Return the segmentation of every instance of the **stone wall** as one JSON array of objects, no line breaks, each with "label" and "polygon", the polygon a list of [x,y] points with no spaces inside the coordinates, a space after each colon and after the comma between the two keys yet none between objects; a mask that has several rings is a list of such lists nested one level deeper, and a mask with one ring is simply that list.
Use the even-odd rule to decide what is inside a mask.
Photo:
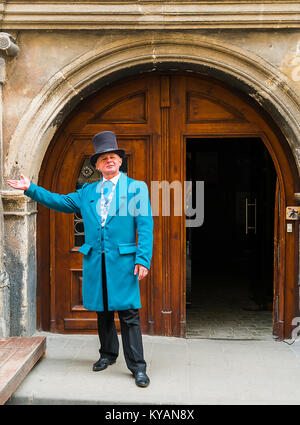
[{"label": "stone wall", "polygon": [[[123,42],[127,39],[129,44],[132,40],[152,39],[156,40],[166,36],[175,38],[179,31],[157,31],[153,32],[145,31],[134,34],[128,31],[89,31],[85,32],[67,31],[49,31],[45,32],[39,31],[20,31],[17,35],[17,41],[20,48],[20,54],[7,64],[7,77],[4,89],[4,148],[7,153],[11,138],[21,118],[33,100],[52,77],[65,67],[86,53],[102,48],[114,42]],[[208,31],[200,30],[187,32],[190,35],[217,43],[222,42],[242,49],[245,53],[249,52],[262,60],[267,62],[282,72],[297,90],[297,95],[300,95],[300,30],[284,30],[278,31],[254,30],[224,30],[220,31],[214,30]],[[156,67],[154,49],[152,68]]]},{"label": "stone wall", "polygon": [[4,219],[5,229],[3,241],[4,251],[4,264],[6,272],[9,278],[9,285],[6,292],[3,293],[4,302],[3,313],[8,314],[7,309],[9,305],[9,329],[10,335],[17,336],[21,336],[31,335],[35,332],[36,326],[36,219],[36,204],[23,195],[22,191],[17,192],[2,191],[2,197],[4,213]]},{"label": "stone wall", "polygon": [[6,337],[10,336],[11,331],[10,326],[11,319],[10,310],[10,285],[9,277],[6,271],[4,263],[5,248],[4,237],[4,217],[3,212],[2,199],[0,198],[0,253],[0,338]]},{"label": "stone wall", "polygon": [[[63,9],[48,2],[43,5],[21,1],[17,4],[8,1],[0,3],[3,7],[2,28],[13,35],[20,49],[17,56],[6,61],[6,74],[3,92],[3,145],[2,160],[4,167],[0,174],[10,178],[17,177],[22,171],[36,182],[44,154],[51,139],[66,116],[82,99],[114,79],[142,70],[173,69],[191,69],[221,78],[252,96],[280,125],[291,147],[296,161],[300,170],[300,24],[296,24],[300,9],[297,2],[269,2],[256,8],[251,2],[244,6],[237,2],[207,2],[207,8],[203,7],[203,2],[173,2],[173,9],[168,9],[171,2],[133,1],[126,2],[128,9],[117,9],[106,0],[101,11],[90,4],[85,5],[86,16],[82,11],[85,2],[73,1]],[[0,334],[29,335],[35,331],[36,301],[36,274],[35,233],[36,205],[21,194],[10,190],[8,186],[2,183],[1,191],[5,215],[0,210]],[[214,7],[214,21],[210,21],[208,9]],[[55,7],[58,11],[56,19],[51,11]]]}]

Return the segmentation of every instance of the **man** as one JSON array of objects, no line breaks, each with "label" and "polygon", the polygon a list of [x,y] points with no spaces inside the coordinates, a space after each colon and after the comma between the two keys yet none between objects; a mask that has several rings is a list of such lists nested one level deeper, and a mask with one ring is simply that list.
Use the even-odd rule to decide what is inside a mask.
[{"label": "man", "polygon": [[[150,380],[146,373],[146,363],[144,359],[139,314],[140,303],[139,281],[147,275],[151,263],[153,240],[153,222],[147,186],[144,182],[134,180],[119,171],[125,151],[118,148],[115,133],[108,131],[104,131],[95,135],[92,140],[96,153],[90,157],[91,164],[101,171],[103,177],[100,182],[85,184],[78,191],[64,195],[56,194],[36,185],[22,174],[20,180],[6,180],[12,188],[24,190],[24,194],[36,201],[54,210],[67,213],[80,212],[83,218],[85,233],[85,244],[78,249],[83,255],[83,280],[82,287],[84,308],[97,312],[98,330],[100,342],[100,358],[93,366],[93,371],[101,371],[116,362],[119,351],[119,344],[114,321],[114,311],[118,311],[124,354],[127,366],[134,376],[136,385],[143,387],[149,386]],[[136,246],[136,233],[138,242]]]}]

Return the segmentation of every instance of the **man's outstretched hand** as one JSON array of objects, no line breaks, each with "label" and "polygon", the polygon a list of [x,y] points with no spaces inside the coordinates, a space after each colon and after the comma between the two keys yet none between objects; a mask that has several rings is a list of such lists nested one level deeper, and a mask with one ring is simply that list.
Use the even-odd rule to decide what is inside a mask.
[{"label": "man's outstretched hand", "polygon": [[21,179],[19,180],[13,180],[9,179],[6,181],[8,185],[14,188],[15,189],[23,190],[27,190],[28,189],[30,185],[30,181],[27,177],[22,174],[21,175]]}]

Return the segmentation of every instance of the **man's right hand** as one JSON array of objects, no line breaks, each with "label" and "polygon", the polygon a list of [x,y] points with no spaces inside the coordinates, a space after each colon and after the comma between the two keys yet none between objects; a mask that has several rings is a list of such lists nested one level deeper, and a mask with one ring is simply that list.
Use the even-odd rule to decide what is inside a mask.
[{"label": "man's right hand", "polygon": [[9,185],[15,189],[23,190],[27,190],[29,187],[31,182],[30,181],[27,177],[22,174],[21,175],[21,179],[19,180],[11,180],[9,179],[6,181],[8,185]]}]

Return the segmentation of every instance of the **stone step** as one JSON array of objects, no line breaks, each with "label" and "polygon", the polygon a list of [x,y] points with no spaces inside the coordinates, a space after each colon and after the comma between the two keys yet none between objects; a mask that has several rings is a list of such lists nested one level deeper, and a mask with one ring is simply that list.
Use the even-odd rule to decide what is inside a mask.
[{"label": "stone step", "polygon": [[0,339],[0,405],[3,405],[15,391],[39,359],[45,354],[46,348],[46,336],[35,336],[33,337],[13,337]]}]

